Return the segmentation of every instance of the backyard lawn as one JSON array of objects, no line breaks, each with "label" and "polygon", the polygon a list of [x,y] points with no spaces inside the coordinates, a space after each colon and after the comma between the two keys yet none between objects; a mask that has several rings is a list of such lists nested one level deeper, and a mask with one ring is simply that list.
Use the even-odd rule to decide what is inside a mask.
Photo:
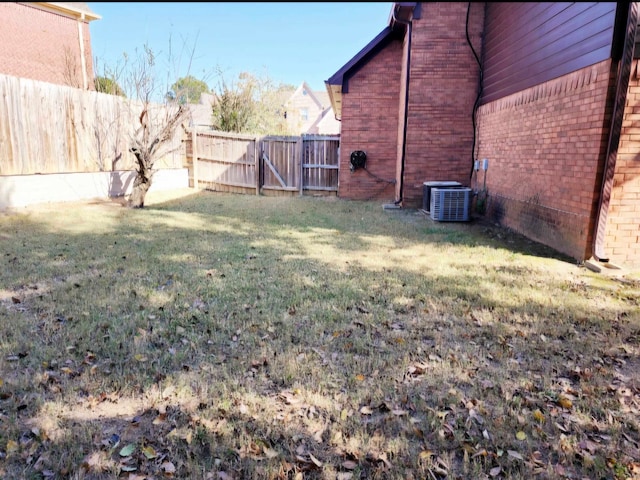
[{"label": "backyard lawn", "polygon": [[244,196],[203,191],[182,196],[149,195],[144,209],[133,210],[111,201],[39,206],[0,214],[0,479],[493,479],[640,479],[640,276],[593,272],[542,246],[494,226],[481,223],[435,223],[416,210],[383,210],[379,202],[351,202],[333,198]]}]

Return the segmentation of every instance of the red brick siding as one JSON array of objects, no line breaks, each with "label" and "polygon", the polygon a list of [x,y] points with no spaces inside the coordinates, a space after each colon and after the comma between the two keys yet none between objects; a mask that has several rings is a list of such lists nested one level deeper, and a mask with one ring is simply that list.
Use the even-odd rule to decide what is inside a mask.
[{"label": "red brick siding", "polygon": [[338,196],[355,200],[377,199],[386,201],[394,199],[394,184],[378,180],[363,170],[350,171],[350,153],[355,150],[364,150],[367,154],[366,168],[370,173],[385,180],[394,180],[396,176],[396,164],[400,76],[402,56],[402,42],[394,40],[351,77],[348,84],[348,93],[342,93],[342,109],[339,182]]},{"label": "red brick siding", "polygon": [[635,59],[632,69],[616,164],[614,179],[608,214],[604,248],[611,262],[622,264],[626,266],[640,267],[640,131],[637,127],[640,123],[640,75],[638,61]]},{"label": "red brick siding", "polygon": [[[479,109],[478,122],[479,157],[489,159],[489,168],[485,175],[488,192],[488,214],[501,223],[531,238],[579,260],[590,258],[593,238],[594,219],[602,176],[603,160],[606,154],[607,94],[611,84],[610,60],[591,66],[484,105]],[[483,185],[483,172],[479,172],[477,186]]]},{"label": "red brick siding", "polygon": [[[82,74],[77,20],[20,3],[6,2],[0,4],[0,73],[7,75],[71,86],[83,86]],[[89,88],[93,90],[93,71],[89,25],[84,21],[82,27]],[[69,52],[69,56],[73,63],[70,68],[65,60],[65,51]],[[75,78],[69,81],[70,75],[64,72],[75,72]]]},{"label": "red brick siding", "polygon": [[[423,186],[424,181],[456,181],[468,186],[472,162],[473,127],[472,113],[478,90],[479,78],[479,67],[467,42],[465,24],[467,12],[467,3],[460,2],[446,3],[422,3],[421,18],[413,21],[408,117],[403,194],[403,207],[417,207],[422,204]],[[469,23],[469,34],[477,54],[481,55],[481,34],[484,16],[483,4],[471,4]]]}]

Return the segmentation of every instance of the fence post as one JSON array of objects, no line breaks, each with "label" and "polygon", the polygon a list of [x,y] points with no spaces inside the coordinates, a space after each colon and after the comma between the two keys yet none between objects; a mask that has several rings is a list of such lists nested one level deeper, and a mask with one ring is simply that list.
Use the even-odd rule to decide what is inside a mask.
[{"label": "fence post", "polygon": [[298,140],[299,145],[298,146],[299,157],[300,173],[300,178],[299,195],[303,197],[304,183],[304,135],[301,135]]},{"label": "fence post", "polygon": [[260,141],[259,137],[254,137],[254,154],[256,185],[256,195],[260,195],[260,190],[261,174],[260,169],[261,163],[260,159],[261,153]]},{"label": "fence post", "polygon": [[192,129],[192,155],[193,175],[194,189],[198,190],[199,186],[198,170],[197,161],[198,158],[197,153],[197,135],[196,128],[195,125]]}]

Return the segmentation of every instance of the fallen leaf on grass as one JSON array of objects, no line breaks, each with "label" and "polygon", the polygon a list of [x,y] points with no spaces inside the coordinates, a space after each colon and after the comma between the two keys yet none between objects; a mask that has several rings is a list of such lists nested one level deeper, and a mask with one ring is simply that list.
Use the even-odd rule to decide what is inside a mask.
[{"label": "fallen leaf on grass", "polygon": [[425,460],[423,459],[428,459],[435,455],[431,450],[424,450],[420,452],[419,457],[420,459]]},{"label": "fallen leaf on grass", "polygon": [[135,444],[129,444],[125,446],[119,451],[119,455],[122,457],[126,457],[131,455],[135,450]]},{"label": "fallen leaf on grass", "polygon": [[523,458],[521,454],[515,451],[511,450],[507,450],[507,453],[509,456],[518,460],[523,460]]},{"label": "fallen leaf on grass", "polygon": [[68,367],[61,367],[60,370],[61,372],[71,376],[73,376],[76,372],[72,369]]},{"label": "fallen leaf on grass", "polygon": [[501,472],[501,467],[499,466],[497,467],[495,467],[490,470],[489,474],[491,477],[495,477],[499,475]]},{"label": "fallen leaf on grass", "polygon": [[147,459],[153,459],[157,457],[157,453],[155,450],[152,446],[146,446],[141,448],[142,452]]},{"label": "fallen leaf on grass", "polygon": [[19,448],[18,443],[13,440],[10,440],[7,442],[6,449],[7,454],[9,454],[17,452]]},{"label": "fallen leaf on grass", "polygon": [[342,463],[342,467],[348,470],[354,470],[358,466],[357,462],[351,460],[347,460]]},{"label": "fallen leaf on grass", "polygon": [[158,415],[152,422],[153,425],[160,425],[166,423],[166,417],[167,417],[166,413],[162,413]]},{"label": "fallen leaf on grass", "polygon": [[278,394],[278,397],[284,401],[285,403],[290,405],[299,403],[303,400],[302,399],[298,397],[296,397],[295,392],[283,391]]},{"label": "fallen leaf on grass", "polygon": [[276,457],[280,454],[275,450],[267,447],[268,446],[263,446],[263,451],[267,458],[271,459]]},{"label": "fallen leaf on grass", "polygon": [[360,408],[360,413],[364,415],[370,415],[374,412],[373,411],[369,406],[364,406]]},{"label": "fallen leaf on grass", "polygon": [[318,459],[310,453],[309,452],[309,456],[313,463],[318,467],[322,467],[323,463]]},{"label": "fallen leaf on grass", "polygon": [[563,408],[567,409],[571,409],[573,405],[572,400],[568,397],[564,395],[560,395],[558,399],[558,405],[559,405]]},{"label": "fallen leaf on grass", "polygon": [[517,439],[522,441],[526,439],[527,437],[526,433],[523,431],[519,431],[516,433],[516,437]]},{"label": "fallen leaf on grass", "polygon": [[421,363],[415,363],[409,367],[408,370],[408,374],[411,375],[419,375],[423,374],[427,371],[428,365]]},{"label": "fallen leaf on grass", "polygon": [[93,452],[84,458],[81,464],[81,468],[89,472],[102,472],[102,467],[105,463],[106,458],[104,452]]}]

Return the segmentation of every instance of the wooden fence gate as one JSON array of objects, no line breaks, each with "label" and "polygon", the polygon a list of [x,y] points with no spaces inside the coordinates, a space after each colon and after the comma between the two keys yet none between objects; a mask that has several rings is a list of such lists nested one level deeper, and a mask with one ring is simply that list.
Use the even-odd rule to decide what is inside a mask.
[{"label": "wooden fence gate", "polygon": [[204,187],[212,190],[245,193],[285,195],[298,194],[302,195],[307,191],[312,191],[316,194],[338,192],[339,146],[339,135],[268,136],[258,137],[221,132],[193,130],[187,142],[187,163],[189,167],[192,186]]},{"label": "wooden fence gate", "polygon": [[340,144],[339,135],[335,136],[302,135],[302,182],[303,190],[316,191],[332,191],[337,192],[338,188],[339,156],[339,148]]}]

